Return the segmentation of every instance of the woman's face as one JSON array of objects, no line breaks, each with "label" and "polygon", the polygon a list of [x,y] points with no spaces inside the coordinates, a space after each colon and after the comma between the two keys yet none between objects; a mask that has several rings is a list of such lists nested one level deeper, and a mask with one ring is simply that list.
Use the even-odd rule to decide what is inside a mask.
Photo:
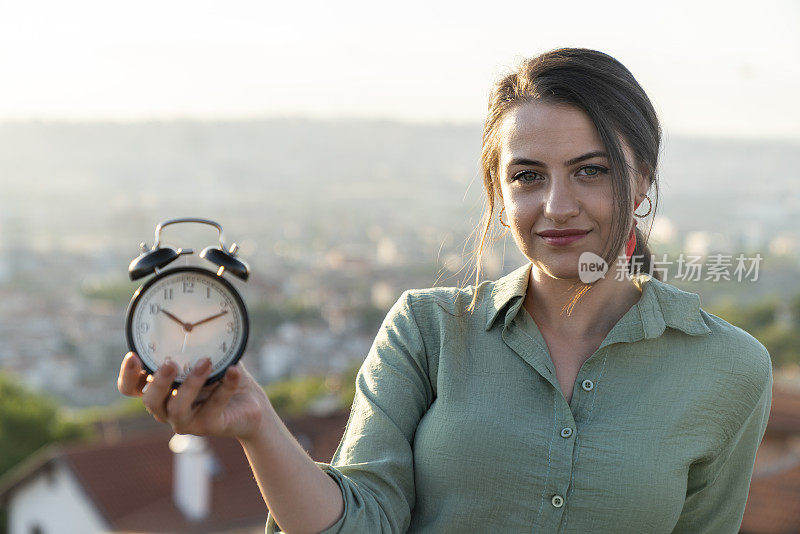
[{"label": "woman's face", "polygon": [[[588,250],[602,257],[610,237],[613,209],[612,180],[609,160],[596,128],[586,113],[573,106],[537,101],[521,105],[507,115],[500,129],[500,157],[498,174],[505,210],[504,218],[510,229],[519,248],[534,265],[555,278],[577,279],[580,254]],[[552,230],[568,230],[577,232],[578,236],[559,240],[540,235]],[[642,175],[632,193],[645,194],[649,183]],[[629,148],[623,143],[626,160],[632,165],[633,158]],[[624,249],[617,252],[624,256]]]}]

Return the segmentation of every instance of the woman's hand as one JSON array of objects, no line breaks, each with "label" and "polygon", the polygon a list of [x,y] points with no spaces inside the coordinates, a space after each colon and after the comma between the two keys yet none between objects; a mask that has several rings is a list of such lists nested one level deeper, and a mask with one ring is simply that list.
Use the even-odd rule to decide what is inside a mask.
[{"label": "woman's hand", "polygon": [[191,373],[178,388],[173,390],[172,383],[178,371],[174,363],[170,362],[163,364],[152,377],[148,377],[137,355],[130,351],[123,360],[118,380],[118,391],[127,396],[141,396],[148,412],[159,422],[170,424],[176,433],[181,434],[229,436],[245,440],[255,436],[272,410],[265,392],[241,364],[229,367],[221,381],[209,386],[202,387],[211,371],[211,366],[208,360],[198,362]]}]

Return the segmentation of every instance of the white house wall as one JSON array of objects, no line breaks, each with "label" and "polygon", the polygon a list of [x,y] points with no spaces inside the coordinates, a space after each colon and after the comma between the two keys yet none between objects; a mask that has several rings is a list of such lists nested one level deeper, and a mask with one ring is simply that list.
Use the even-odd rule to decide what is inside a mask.
[{"label": "white house wall", "polygon": [[44,470],[14,491],[9,502],[9,534],[31,534],[38,525],[40,534],[88,534],[108,532],[108,526],[88,498],[70,470],[57,462],[53,467],[51,477]]}]

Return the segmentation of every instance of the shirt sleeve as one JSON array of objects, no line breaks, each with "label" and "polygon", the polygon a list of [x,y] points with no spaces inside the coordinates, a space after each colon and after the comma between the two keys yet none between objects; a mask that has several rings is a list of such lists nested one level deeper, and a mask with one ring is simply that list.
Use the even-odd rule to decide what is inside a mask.
[{"label": "shirt sleeve", "polygon": [[695,463],[690,466],[688,477],[687,493],[681,515],[673,531],[679,533],[729,534],[738,532],[742,522],[754,465],[756,452],[765,433],[771,407],[773,377],[771,365],[767,352],[767,378],[761,381],[762,387],[755,405],[749,414],[735,432],[727,441],[719,453],[706,461]]},{"label": "shirt sleeve", "polygon": [[[429,377],[426,351],[411,305],[411,294],[406,290],[392,307],[383,322],[367,356],[357,374],[355,396],[344,434],[330,463],[315,462],[336,481],[342,491],[344,506],[344,514],[321,534],[348,533],[404,533],[408,529],[415,500],[412,444],[417,425],[433,400],[433,390]],[[270,513],[267,519],[266,534],[280,532]]]}]

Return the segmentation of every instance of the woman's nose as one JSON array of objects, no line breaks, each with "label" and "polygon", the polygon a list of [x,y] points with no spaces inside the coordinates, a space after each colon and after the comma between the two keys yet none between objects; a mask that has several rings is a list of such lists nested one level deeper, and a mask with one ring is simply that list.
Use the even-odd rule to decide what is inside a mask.
[{"label": "woman's nose", "polygon": [[574,190],[568,180],[557,177],[550,180],[546,193],[544,212],[545,217],[552,220],[557,223],[561,223],[565,222],[570,218],[578,214],[579,210],[579,203]]}]

